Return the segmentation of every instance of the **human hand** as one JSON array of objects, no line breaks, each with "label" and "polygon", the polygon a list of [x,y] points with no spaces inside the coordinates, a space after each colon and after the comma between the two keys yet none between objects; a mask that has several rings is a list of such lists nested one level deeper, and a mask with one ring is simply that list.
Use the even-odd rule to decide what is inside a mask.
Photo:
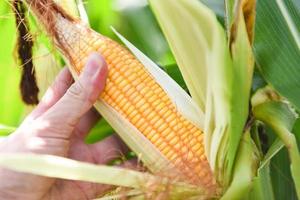
[{"label": "human hand", "polygon": [[[89,57],[85,68],[78,80],[72,85],[73,80],[71,75],[67,68],[64,68],[58,76],[53,84],[47,91],[40,103],[36,108],[24,121],[17,131],[10,135],[7,139],[0,143],[0,153],[31,153],[48,154],[67,157],[77,160],[98,164],[104,164],[118,157],[127,150],[126,146],[115,136],[111,136],[95,144],[90,145],[84,144],[84,137],[98,120],[100,116],[92,107],[104,87],[107,74],[107,67],[103,58],[99,55],[95,53]],[[62,180],[15,172],[0,168],[0,199],[10,200],[11,199],[33,200],[48,199],[89,199],[94,198],[108,189],[108,186],[83,182]]]}]

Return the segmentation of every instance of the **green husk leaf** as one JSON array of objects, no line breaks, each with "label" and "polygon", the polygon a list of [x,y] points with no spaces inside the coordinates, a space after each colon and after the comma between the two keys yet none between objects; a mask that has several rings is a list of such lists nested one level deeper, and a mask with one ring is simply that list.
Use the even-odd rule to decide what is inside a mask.
[{"label": "green husk leaf", "polygon": [[281,140],[277,138],[273,143],[268,150],[266,154],[261,162],[260,166],[258,170],[260,170],[270,163],[271,159],[284,147],[284,145]]},{"label": "green husk leaf", "polygon": [[249,130],[245,132],[241,141],[234,168],[233,177],[232,181],[229,187],[226,192],[222,197],[221,199],[224,200],[239,199],[243,199],[245,196],[250,190],[253,183],[254,176],[256,175],[256,170],[257,170],[260,158],[259,153],[255,145],[250,136],[250,132]]},{"label": "green husk leaf", "polygon": [[141,133],[126,119],[120,114],[107,104],[101,100],[98,100],[94,106],[114,129],[122,139],[136,154],[140,160],[142,160],[149,170],[155,173],[174,172],[174,167],[148,139]]},{"label": "green husk leaf", "polygon": [[282,141],[286,147],[288,151],[290,159],[290,165],[292,176],[294,180],[295,185],[298,197],[300,197],[300,168],[299,170],[300,162],[300,156],[296,140],[294,134],[289,131],[293,126],[296,119],[296,116],[287,103],[282,102],[278,101],[267,101],[269,102],[262,103],[254,107],[253,110],[254,116],[258,119],[269,125],[274,131],[277,135]]},{"label": "green husk leaf", "polygon": [[271,1],[258,1],[257,6],[257,17],[255,41],[254,49],[257,65],[267,82],[277,91],[286,98],[300,111],[300,81],[299,77],[300,71],[300,36],[299,32],[300,22],[300,9],[297,5],[297,1],[289,0],[284,1],[278,0]]},{"label": "green husk leaf", "polygon": [[156,181],[154,176],[144,173],[122,168],[91,164],[77,161],[61,157],[53,156],[49,155],[29,154],[0,154],[0,166],[5,168],[22,172],[30,173],[43,176],[72,180],[87,181],[97,183],[107,184],[126,187],[135,188],[143,188],[148,181]]},{"label": "green husk leaf", "polygon": [[207,15],[214,15],[200,3],[194,0],[190,1],[177,1],[167,0],[163,1],[157,0],[149,0],[151,6],[158,20],[170,46],[191,95],[202,111],[205,112],[205,108],[207,84],[207,69],[209,66],[209,58],[206,49],[210,47],[207,41],[212,39],[210,33],[211,27],[211,23],[206,21]]},{"label": "green husk leaf", "polygon": [[203,196],[205,192],[197,187],[182,183],[170,182],[170,180],[166,178],[152,175],[145,172],[140,172],[128,169],[103,165],[97,165],[73,160],[61,157],[49,155],[33,154],[22,153],[20,154],[0,154],[0,165],[1,167],[20,172],[55,178],[65,179],[70,180],[83,181],[111,185],[136,189],[136,191],[141,191],[141,193],[156,194],[163,192],[169,188],[170,196],[177,197],[172,199],[182,199],[183,197],[198,196]]},{"label": "green husk leaf", "polygon": [[234,164],[234,160],[235,156],[243,131],[248,116],[250,93],[252,82],[254,67],[254,61],[251,44],[251,40],[250,40],[245,19],[243,7],[241,1],[237,1],[234,16],[233,26],[231,29],[231,40],[229,44],[231,48],[231,51],[233,63],[233,79],[232,92],[232,97],[230,100],[231,111],[230,126],[228,127],[230,135],[229,139],[227,160],[228,168],[226,173],[229,178],[231,168]]},{"label": "green husk leaf", "polygon": [[267,162],[266,164],[258,170],[257,175],[258,176],[253,179],[253,187],[251,192],[249,193],[248,198],[250,200],[275,200],[275,198],[272,185],[270,170],[270,162]]}]

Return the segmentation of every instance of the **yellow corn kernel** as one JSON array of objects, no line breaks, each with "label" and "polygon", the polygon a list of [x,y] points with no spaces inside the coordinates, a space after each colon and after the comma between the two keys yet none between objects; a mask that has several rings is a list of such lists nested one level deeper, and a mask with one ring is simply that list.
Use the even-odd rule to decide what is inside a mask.
[{"label": "yellow corn kernel", "polygon": [[[86,27],[70,23],[65,23],[61,22],[57,28],[64,37],[60,37],[60,43],[64,44],[70,60],[78,73],[82,70],[84,64],[82,61],[91,53],[95,51],[99,52],[105,59],[108,64],[109,71],[108,76],[109,81],[101,95],[100,98],[117,111],[142,133],[178,170],[183,176],[186,181],[209,187],[216,185],[212,173],[204,152],[203,133],[200,129],[182,116],[177,110],[176,106],[171,100],[167,94],[145,68],[127,49],[115,42],[93,31],[78,31],[78,29],[87,29]],[[85,33],[76,39],[75,35]]]}]

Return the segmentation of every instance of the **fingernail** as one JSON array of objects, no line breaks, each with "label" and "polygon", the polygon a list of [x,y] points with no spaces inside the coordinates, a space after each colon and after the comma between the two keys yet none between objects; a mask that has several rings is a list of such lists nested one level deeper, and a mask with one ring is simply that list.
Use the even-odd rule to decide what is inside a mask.
[{"label": "fingernail", "polygon": [[100,72],[103,65],[103,59],[101,55],[97,53],[92,53],[89,57],[84,70],[84,75],[86,76],[93,77],[99,73]]}]

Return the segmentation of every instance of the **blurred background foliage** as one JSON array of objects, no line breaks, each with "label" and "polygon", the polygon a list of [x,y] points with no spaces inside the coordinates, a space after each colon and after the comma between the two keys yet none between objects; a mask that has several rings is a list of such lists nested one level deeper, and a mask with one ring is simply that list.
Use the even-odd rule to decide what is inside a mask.
[{"label": "blurred background foliage", "polygon": [[[90,21],[91,27],[100,33],[117,40],[110,27],[114,27],[124,36],[164,69],[184,88],[186,88],[173,56],[163,35],[148,5],[146,0],[86,0],[85,5]],[[0,34],[0,89],[1,93],[0,104],[0,136],[6,136],[16,128],[32,108],[24,105],[21,100],[19,89],[19,83],[21,72],[15,53],[16,28],[14,16],[8,0],[2,0],[0,3],[0,25],[1,29]],[[57,52],[54,51],[46,37],[34,22],[32,15],[30,18],[30,28],[33,30],[35,43],[34,50],[34,60],[37,77],[41,91],[40,97],[46,89],[51,83],[63,65],[59,60]],[[283,149],[271,160],[270,169],[275,199],[297,199],[290,173],[287,151]],[[100,140],[113,132],[110,126],[102,119],[98,124],[91,132],[85,140],[89,143],[93,143]],[[218,16],[220,21],[224,26],[224,7],[223,0],[203,0],[209,7],[213,9]],[[254,77],[254,90],[266,84],[260,74],[260,70],[256,69]],[[300,120],[298,120],[294,128],[294,133],[300,142]],[[269,129],[265,129],[269,145],[274,140],[274,136]],[[296,0],[291,0],[300,12],[300,1]],[[260,16],[258,16],[257,20],[261,20]]]}]

